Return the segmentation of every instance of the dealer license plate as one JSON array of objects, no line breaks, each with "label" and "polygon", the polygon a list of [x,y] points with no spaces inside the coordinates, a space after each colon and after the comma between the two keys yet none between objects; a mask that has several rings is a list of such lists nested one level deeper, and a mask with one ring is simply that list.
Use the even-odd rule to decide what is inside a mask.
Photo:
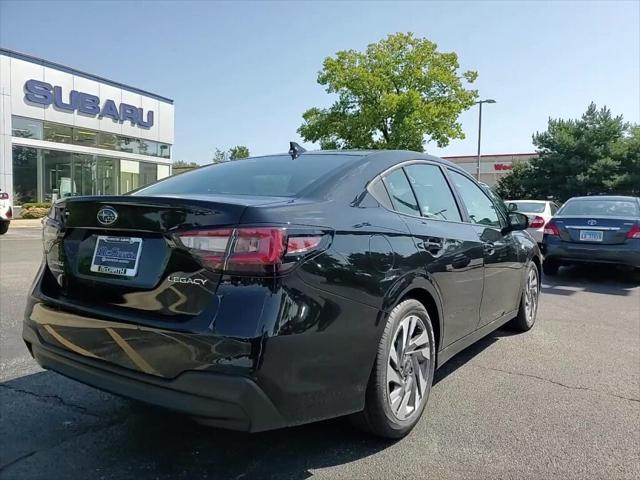
[{"label": "dealer license plate", "polygon": [[98,236],[90,269],[92,272],[131,277],[135,276],[137,272],[139,260],[142,248],[142,238],[130,237]]}]

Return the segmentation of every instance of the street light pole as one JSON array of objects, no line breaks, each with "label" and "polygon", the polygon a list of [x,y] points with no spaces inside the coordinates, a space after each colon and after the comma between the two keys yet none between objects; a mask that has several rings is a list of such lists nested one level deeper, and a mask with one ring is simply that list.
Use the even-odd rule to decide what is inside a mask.
[{"label": "street light pole", "polygon": [[482,114],[482,107],[483,103],[496,103],[495,99],[487,99],[485,100],[481,100],[476,102],[479,106],[479,112],[478,133],[478,137],[477,160],[477,173],[476,177],[479,182],[480,178],[481,153],[481,136]]}]

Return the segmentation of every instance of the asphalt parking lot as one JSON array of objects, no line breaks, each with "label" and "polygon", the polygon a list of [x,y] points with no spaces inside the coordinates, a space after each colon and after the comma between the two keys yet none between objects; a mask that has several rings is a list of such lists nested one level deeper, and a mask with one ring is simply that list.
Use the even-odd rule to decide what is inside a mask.
[{"label": "asphalt parking lot", "polygon": [[530,333],[517,335],[501,329],[451,360],[438,372],[424,418],[407,438],[396,442],[381,441],[361,434],[342,419],[277,431],[251,435],[204,428],[191,422],[188,418],[112,396],[40,369],[30,357],[19,336],[26,294],[40,261],[41,243],[38,228],[13,228],[0,239],[0,478],[5,479],[235,479],[266,478],[289,479],[322,478],[368,479],[407,478],[493,478],[534,479],[553,478],[640,479],[640,285],[623,272],[609,269],[564,269],[551,281],[545,277],[537,324]]}]

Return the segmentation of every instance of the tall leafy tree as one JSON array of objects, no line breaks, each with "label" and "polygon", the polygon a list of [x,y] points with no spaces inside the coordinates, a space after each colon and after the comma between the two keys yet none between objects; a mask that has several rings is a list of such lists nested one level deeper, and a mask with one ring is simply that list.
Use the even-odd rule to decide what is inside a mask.
[{"label": "tall leafy tree", "polygon": [[607,106],[600,109],[592,102],[580,119],[549,119],[547,130],[533,134],[533,142],[540,156],[527,164],[516,168],[498,183],[496,190],[504,198],[541,198],[552,197],[565,200],[573,196],[603,193],[640,194],[640,127],[630,125],[624,121],[622,116],[613,116]]},{"label": "tall leafy tree", "polygon": [[452,52],[445,53],[437,51],[437,45],[425,38],[417,38],[411,33],[397,33],[368,46],[364,52],[352,50],[341,51],[325,59],[316,81],[325,87],[327,93],[337,95],[337,100],[328,108],[311,108],[303,113],[303,123],[297,131],[306,141],[319,142],[321,148],[406,149],[423,151],[425,141],[434,141],[440,146],[446,146],[451,139],[464,138],[464,133],[458,119],[460,113],[474,105],[478,91],[466,88],[478,77],[475,71],[460,71],[458,56]]},{"label": "tall leafy tree", "polygon": [[242,145],[238,145],[229,149],[228,154],[230,160],[234,160],[238,159],[247,158],[250,156],[250,152],[248,148],[247,147]]},{"label": "tall leafy tree", "polygon": [[212,161],[214,163],[220,163],[228,161],[246,158],[250,156],[250,152],[247,146],[239,145],[229,149],[228,151],[221,150],[218,148],[215,150]]}]

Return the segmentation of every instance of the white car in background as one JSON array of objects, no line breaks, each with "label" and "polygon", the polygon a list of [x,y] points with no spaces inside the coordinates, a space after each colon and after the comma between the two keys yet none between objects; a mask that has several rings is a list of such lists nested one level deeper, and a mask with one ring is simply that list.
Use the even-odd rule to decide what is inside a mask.
[{"label": "white car in background", "polygon": [[7,193],[0,190],[0,235],[5,234],[8,230],[10,222],[12,218],[12,213],[13,213],[11,204],[9,201],[9,196]]},{"label": "white car in background", "polygon": [[547,200],[508,200],[504,202],[510,211],[516,211],[525,214],[529,219],[529,227],[527,230],[536,241],[541,244],[543,239],[544,227],[549,220],[553,217],[559,208],[555,202]]}]

